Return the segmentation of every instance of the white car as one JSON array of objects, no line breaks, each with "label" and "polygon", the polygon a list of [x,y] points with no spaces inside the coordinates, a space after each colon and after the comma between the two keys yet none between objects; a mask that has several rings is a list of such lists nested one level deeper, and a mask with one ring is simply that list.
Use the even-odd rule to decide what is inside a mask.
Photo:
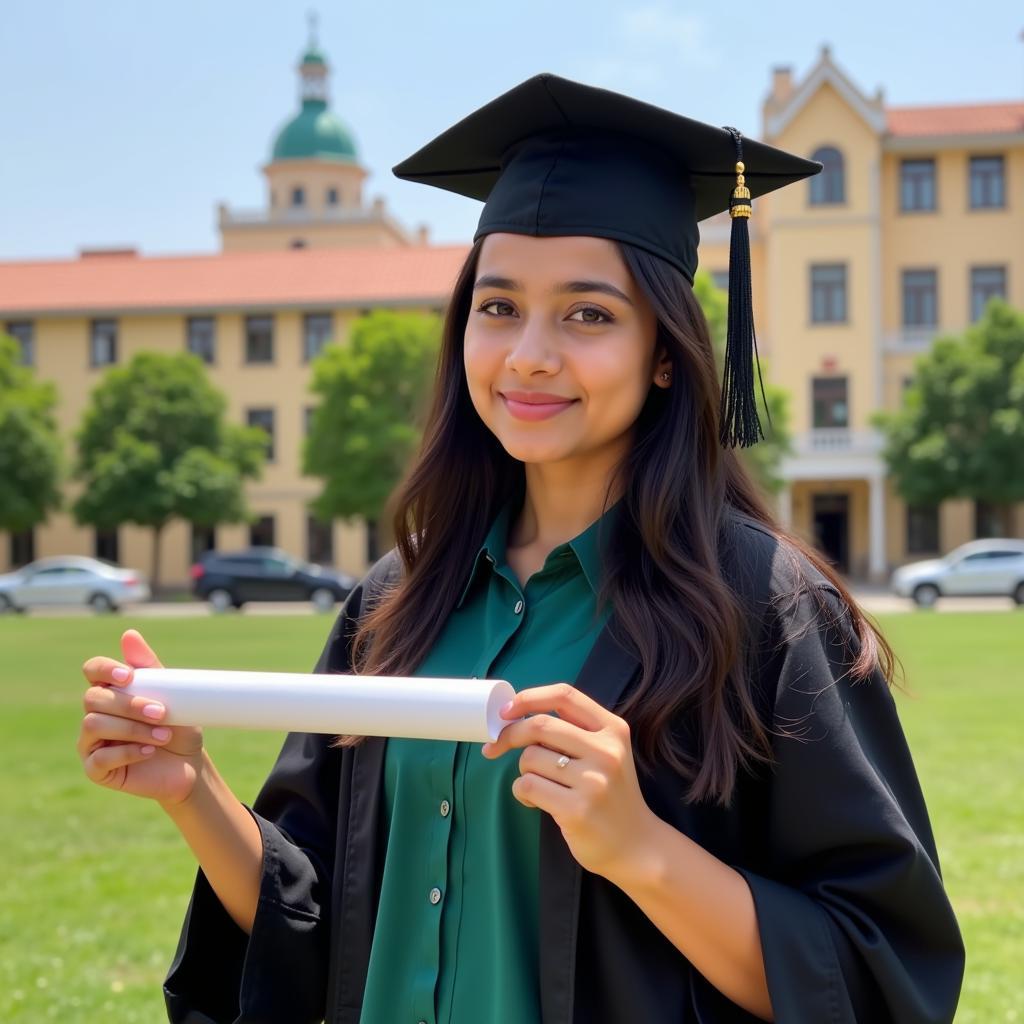
[{"label": "white car", "polygon": [[115,611],[125,603],[149,600],[150,592],[148,582],[135,570],[121,568],[105,561],[82,556],[59,556],[39,559],[13,572],[0,575],[0,612],[19,611],[35,607],[67,605],[90,606],[98,612]]},{"label": "white car", "polygon": [[892,574],[891,585],[896,594],[912,598],[919,606],[930,607],[941,596],[1011,596],[1018,605],[1024,605],[1024,539],[983,539],[969,542],[955,549],[942,558],[911,563],[901,567]]}]

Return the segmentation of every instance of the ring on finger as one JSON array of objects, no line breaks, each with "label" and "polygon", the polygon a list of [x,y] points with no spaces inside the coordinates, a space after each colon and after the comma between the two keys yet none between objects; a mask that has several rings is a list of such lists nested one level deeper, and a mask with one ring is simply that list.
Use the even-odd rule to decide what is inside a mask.
[{"label": "ring on finger", "polygon": [[556,764],[560,768],[565,768],[569,764],[572,759],[568,755],[562,754],[557,760]]}]

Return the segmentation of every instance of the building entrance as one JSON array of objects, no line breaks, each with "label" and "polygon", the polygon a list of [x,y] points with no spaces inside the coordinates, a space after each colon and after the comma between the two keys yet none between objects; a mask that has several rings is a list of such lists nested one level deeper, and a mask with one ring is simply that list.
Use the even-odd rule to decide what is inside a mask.
[{"label": "building entrance", "polygon": [[812,499],[813,533],[816,545],[842,574],[849,574],[849,494],[815,494]]}]

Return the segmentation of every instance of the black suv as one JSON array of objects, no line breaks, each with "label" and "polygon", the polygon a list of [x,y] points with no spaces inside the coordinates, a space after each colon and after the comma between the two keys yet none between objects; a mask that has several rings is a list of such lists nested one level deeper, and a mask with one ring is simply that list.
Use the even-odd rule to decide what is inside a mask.
[{"label": "black suv", "polygon": [[236,552],[208,552],[190,569],[193,593],[201,599],[208,600],[215,610],[224,611],[231,607],[239,608],[248,601],[310,601],[321,611],[329,611],[336,602],[345,598],[357,582],[353,577],[335,570],[300,561],[280,549],[271,547],[255,547]]}]

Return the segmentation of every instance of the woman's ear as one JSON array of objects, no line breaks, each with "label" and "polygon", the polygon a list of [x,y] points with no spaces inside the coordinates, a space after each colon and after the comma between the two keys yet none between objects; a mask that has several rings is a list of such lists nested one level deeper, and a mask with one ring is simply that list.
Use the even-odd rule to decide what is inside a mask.
[{"label": "woman's ear", "polygon": [[667,388],[671,386],[672,367],[672,362],[666,351],[662,349],[659,351],[654,373],[653,382],[656,386],[663,388]]}]

